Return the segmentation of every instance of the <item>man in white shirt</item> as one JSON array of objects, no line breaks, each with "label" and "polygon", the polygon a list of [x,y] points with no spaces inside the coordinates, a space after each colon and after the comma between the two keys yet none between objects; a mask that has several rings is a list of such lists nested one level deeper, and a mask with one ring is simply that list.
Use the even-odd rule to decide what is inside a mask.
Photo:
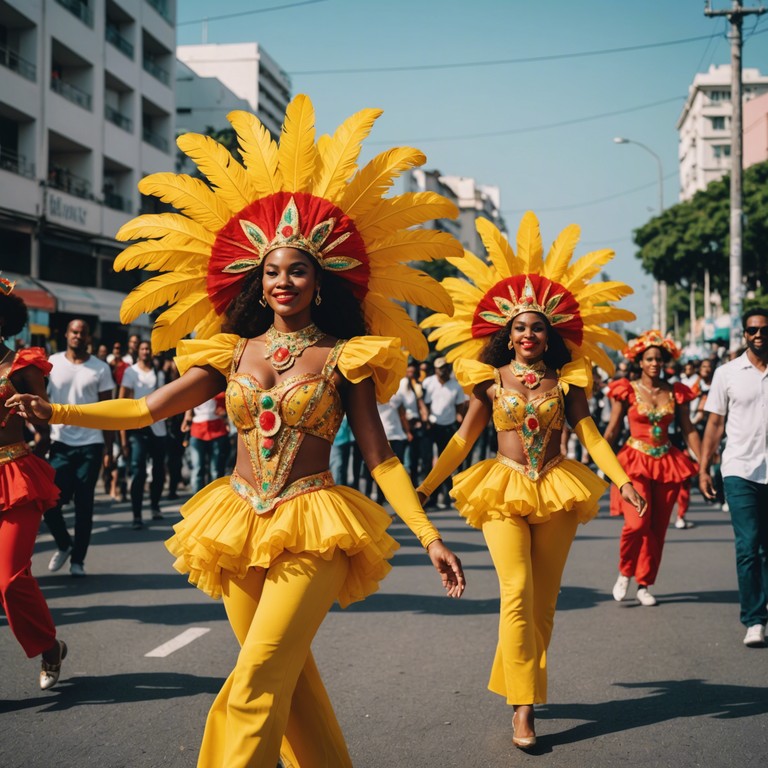
[{"label": "man in white shirt", "polygon": [[704,408],[709,414],[703,440],[699,480],[700,488],[705,497],[713,501],[716,496],[708,468],[727,426],[727,440],[721,464],[726,500],[730,511],[735,540],[737,573],[741,608],[740,619],[747,628],[744,644],[750,647],[765,646],[765,627],[768,616],[766,605],[768,598],[768,309],[752,309],[743,315],[744,339],[747,348],[744,354],[716,369]]},{"label": "man in white shirt", "polygon": [[[167,433],[165,421],[161,420],[141,429],[121,431],[121,448],[124,456],[129,462],[131,478],[130,493],[133,515],[132,529],[139,530],[143,527],[142,512],[144,492],[147,476],[147,461],[152,460],[152,476],[150,486],[150,506],[153,521],[162,519],[160,503],[165,477],[166,439]],[[150,341],[141,341],[138,345],[138,360],[124,372],[118,397],[139,399],[148,395],[164,384],[164,374],[154,367]]]},{"label": "man in white shirt", "polygon": [[[58,571],[71,556],[70,574],[77,577],[85,576],[84,562],[91,536],[95,488],[102,467],[110,464],[112,448],[112,433],[74,426],[52,425],[49,462],[56,473],[55,481],[61,492],[59,504],[45,513],[44,519],[58,547],[48,565],[49,570]],[[49,360],[52,365],[48,386],[48,394],[51,402],[61,404],[84,404],[112,398],[114,383],[109,365],[87,352],[90,336],[89,325],[84,321],[77,318],[68,324],[65,336],[67,350],[50,356]],[[74,537],[70,535],[62,514],[62,505],[74,499],[75,513]]]}]

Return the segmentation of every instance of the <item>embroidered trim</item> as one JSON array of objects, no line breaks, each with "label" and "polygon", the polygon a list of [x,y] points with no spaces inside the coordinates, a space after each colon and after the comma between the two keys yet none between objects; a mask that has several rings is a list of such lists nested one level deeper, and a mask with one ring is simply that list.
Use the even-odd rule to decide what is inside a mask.
[{"label": "embroidered trim", "polygon": [[500,453],[496,453],[496,460],[500,463],[516,471],[529,479],[536,481],[543,477],[549,471],[563,461],[564,457],[561,453],[550,460],[539,470],[529,465],[524,465]]},{"label": "embroidered trim", "polygon": [[0,447],[0,465],[9,463],[31,453],[29,446],[24,442],[20,442]]},{"label": "embroidered trim", "polygon": [[639,451],[654,458],[660,458],[666,455],[670,450],[672,446],[670,442],[667,442],[660,445],[653,445],[633,437],[627,439],[626,444]]},{"label": "embroidered trim", "polygon": [[258,491],[239,475],[236,470],[231,474],[230,483],[231,487],[238,495],[249,503],[257,514],[262,515],[269,513],[282,503],[301,495],[324,488],[328,488],[335,485],[331,471],[326,471],[301,478],[283,488],[277,495],[270,497],[261,496]]}]

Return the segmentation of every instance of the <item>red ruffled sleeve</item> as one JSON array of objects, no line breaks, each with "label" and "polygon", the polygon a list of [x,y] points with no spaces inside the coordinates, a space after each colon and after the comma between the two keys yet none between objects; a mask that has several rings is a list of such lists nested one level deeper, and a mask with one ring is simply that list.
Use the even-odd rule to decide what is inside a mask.
[{"label": "red ruffled sleeve", "polygon": [[45,351],[39,347],[25,348],[17,352],[8,374],[10,376],[22,369],[29,366],[34,366],[41,370],[45,377],[50,373],[52,366],[48,360]]},{"label": "red ruffled sleeve", "polygon": [[685,385],[679,382],[673,384],[673,395],[676,405],[681,405],[696,399],[697,395],[692,389]]},{"label": "red ruffled sleeve", "polygon": [[611,382],[608,387],[608,394],[611,399],[623,402],[634,403],[634,390],[630,381],[626,378],[622,378]]}]

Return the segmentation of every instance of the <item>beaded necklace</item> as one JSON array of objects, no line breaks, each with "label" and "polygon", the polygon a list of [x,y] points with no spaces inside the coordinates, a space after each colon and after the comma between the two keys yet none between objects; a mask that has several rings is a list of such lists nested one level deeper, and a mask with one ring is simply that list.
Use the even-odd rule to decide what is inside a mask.
[{"label": "beaded necklace", "polygon": [[264,357],[269,360],[273,368],[277,371],[283,371],[292,367],[295,361],[307,347],[315,345],[325,337],[325,333],[313,323],[304,328],[293,332],[280,332],[272,326],[265,332],[265,352]]}]

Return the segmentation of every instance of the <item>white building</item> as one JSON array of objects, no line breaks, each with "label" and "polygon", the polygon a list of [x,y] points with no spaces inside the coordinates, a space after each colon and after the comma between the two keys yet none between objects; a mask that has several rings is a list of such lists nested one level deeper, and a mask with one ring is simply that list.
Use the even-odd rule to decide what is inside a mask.
[{"label": "white building", "polygon": [[[681,115],[677,123],[679,139],[680,200],[689,200],[697,191],[702,190],[712,181],[720,178],[731,170],[731,65],[712,65],[707,73],[700,73],[695,76]],[[748,102],[768,92],[768,77],[753,68],[744,68],[742,76],[742,90],[746,114]],[[747,137],[745,123],[745,142]]]},{"label": "white building", "polygon": [[[289,76],[264,50],[257,42],[229,44],[208,44],[179,46],[176,50],[177,58],[202,78],[214,78],[221,82],[236,96],[244,100],[275,138],[279,137],[286,109],[291,97],[291,82]],[[204,101],[188,104],[186,94],[181,90],[177,107],[183,109],[194,108],[204,125],[227,125],[225,118],[227,110],[219,106],[216,100],[221,96],[214,91],[198,93],[195,88],[195,99],[201,96]],[[181,114],[180,123],[186,121],[186,115]],[[211,117],[204,120],[206,113]]]},{"label": "white building", "polygon": [[141,277],[135,273],[113,273],[112,261],[122,246],[113,239],[120,226],[141,211],[157,209],[156,200],[141,200],[136,184],[147,173],[173,170],[175,154],[175,0],[110,0],[86,3],[81,0],[0,0],[0,270],[29,276],[54,297],[55,309],[47,318],[53,337],[60,336],[67,321],[77,315],[90,321],[100,339],[116,338],[126,331],[118,326],[119,306],[125,294]]}]

